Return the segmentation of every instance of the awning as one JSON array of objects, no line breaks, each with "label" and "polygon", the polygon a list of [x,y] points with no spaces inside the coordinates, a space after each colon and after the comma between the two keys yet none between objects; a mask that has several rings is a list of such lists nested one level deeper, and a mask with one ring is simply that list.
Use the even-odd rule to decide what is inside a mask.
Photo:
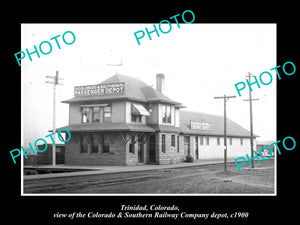
[{"label": "awning", "polygon": [[132,111],[131,111],[133,115],[139,115],[150,116],[150,112],[149,114],[148,110],[146,110],[144,106],[140,104],[132,103],[131,106]]}]

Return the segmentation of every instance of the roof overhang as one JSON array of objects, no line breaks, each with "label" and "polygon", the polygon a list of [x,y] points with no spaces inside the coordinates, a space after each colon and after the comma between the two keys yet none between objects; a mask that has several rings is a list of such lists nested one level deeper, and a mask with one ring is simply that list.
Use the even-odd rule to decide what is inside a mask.
[{"label": "roof overhang", "polygon": [[[123,123],[94,123],[90,124],[74,124],[63,127],[57,128],[56,131],[58,131],[63,128],[67,129],[71,132],[101,132],[120,131],[131,131],[150,132],[156,132],[154,131],[156,130],[151,127],[144,124],[139,124],[127,123],[129,124]],[[52,132],[52,131],[53,130],[49,131]]]}]

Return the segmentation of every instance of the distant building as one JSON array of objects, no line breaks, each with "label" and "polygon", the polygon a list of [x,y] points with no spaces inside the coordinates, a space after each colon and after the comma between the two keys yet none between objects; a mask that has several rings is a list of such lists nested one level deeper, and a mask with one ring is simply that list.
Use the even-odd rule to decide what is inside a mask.
[{"label": "distant building", "polygon": [[[69,125],[65,126],[71,133],[71,140],[65,144],[65,164],[75,165],[126,165],[149,164],[169,164],[183,162],[187,156],[192,156],[194,160],[224,158],[224,148],[223,137],[224,133],[223,122],[223,116],[219,116],[196,112],[184,111],[181,103],[175,101],[164,95],[164,88],[165,76],[157,73],[156,80],[156,90],[138,79],[120,74],[117,74],[98,84],[85,86],[78,86],[74,88],[74,97],[62,103],[69,103]],[[227,122],[228,157],[234,157],[250,155],[250,132],[228,118]]]},{"label": "distant building", "polygon": [[[35,151],[36,155],[31,155],[33,154],[27,155],[28,158],[24,160],[24,165],[51,165],[52,163],[52,147],[53,147],[52,143],[48,143],[47,146],[47,150],[46,150],[43,152],[41,152]],[[64,164],[65,162],[65,144],[57,144],[56,142],[56,164]],[[38,149],[42,150],[45,149],[45,145],[43,143],[42,145],[38,145]]]}]

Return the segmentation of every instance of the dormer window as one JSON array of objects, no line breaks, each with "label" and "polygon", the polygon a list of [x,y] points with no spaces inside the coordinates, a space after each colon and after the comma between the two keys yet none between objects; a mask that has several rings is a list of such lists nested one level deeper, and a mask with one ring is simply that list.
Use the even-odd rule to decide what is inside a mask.
[{"label": "dormer window", "polygon": [[90,123],[91,121],[91,112],[89,107],[83,107],[82,110],[82,123]]},{"label": "dormer window", "polygon": [[107,104],[96,104],[94,105],[83,105],[81,106],[82,118],[82,123],[102,123],[111,122],[111,105]]},{"label": "dormer window", "polygon": [[171,124],[171,106],[165,105],[163,105],[162,108],[162,122],[167,124]]},{"label": "dormer window", "polygon": [[142,121],[142,116],[150,116],[150,113],[149,112],[143,105],[135,103],[132,103],[131,106],[131,121],[134,122],[141,123]]},{"label": "dormer window", "polygon": [[92,122],[95,123],[100,123],[100,107],[93,107],[92,114]]},{"label": "dormer window", "polygon": [[109,105],[110,106],[105,106],[104,109],[103,118],[103,122],[111,122],[111,106]]}]

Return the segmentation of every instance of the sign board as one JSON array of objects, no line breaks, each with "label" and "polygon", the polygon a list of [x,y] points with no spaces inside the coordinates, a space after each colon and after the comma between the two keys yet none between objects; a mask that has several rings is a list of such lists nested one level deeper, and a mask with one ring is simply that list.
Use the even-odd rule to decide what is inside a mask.
[{"label": "sign board", "polygon": [[211,124],[206,122],[202,122],[190,121],[190,129],[197,130],[210,130],[211,126]]},{"label": "sign board", "polygon": [[94,85],[76,86],[74,88],[74,96],[80,96],[99,95],[108,95],[121,94],[125,92],[125,84],[124,82],[120,82],[118,83],[104,84]]}]

